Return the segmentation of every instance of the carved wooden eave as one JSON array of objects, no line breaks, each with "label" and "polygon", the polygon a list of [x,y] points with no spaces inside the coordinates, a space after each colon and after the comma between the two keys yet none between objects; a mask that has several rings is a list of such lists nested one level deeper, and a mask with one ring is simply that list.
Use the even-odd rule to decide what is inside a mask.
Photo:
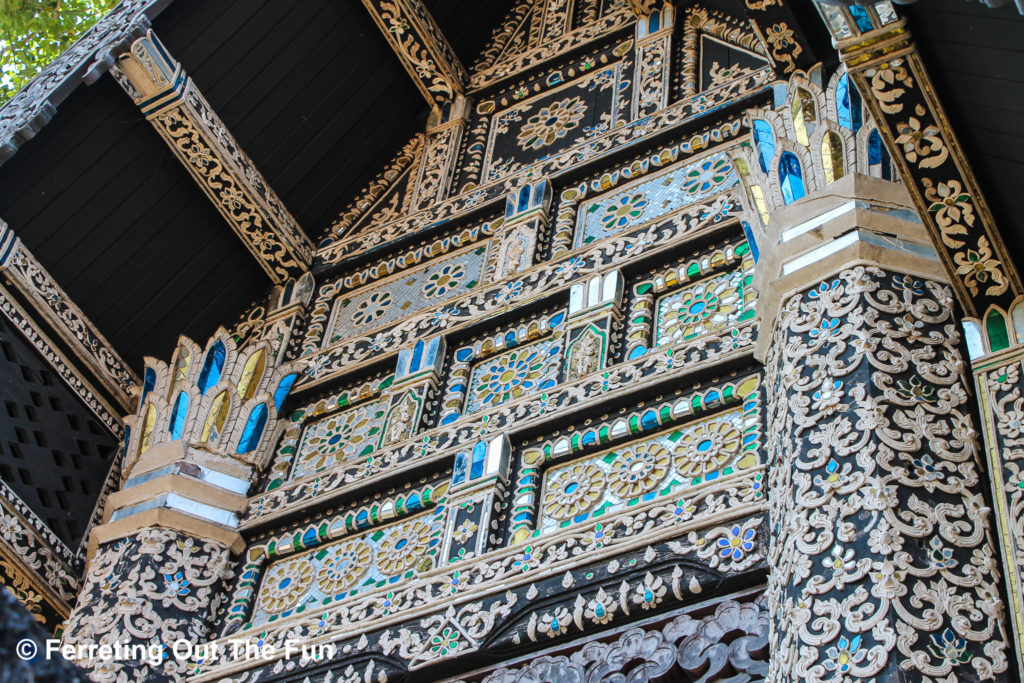
[{"label": "carved wooden eave", "polygon": [[840,27],[841,17],[822,10],[841,58],[871,113],[929,233],[967,317],[981,318],[992,305],[1008,311],[1011,303],[1024,292],[1024,286],[960,143],[954,133],[904,19],[893,17],[879,18],[872,9],[872,22],[888,22],[866,32]]},{"label": "carved wooden eave", "polygon": [[135,40],[129,51],[119,55],[112,74],[142,111],[182,164],[228,223],[273,282],[280,284],[307,271],[312,257],[313,245],[296,221],[178,62],[170,55],[151,30],[146,35]]},{"label": "carved wooden eave", "polygon": [[51,632],[55,631],[68,616],[80,588],[83,555],[77,554],[58,538],[6,483],[0,480],[0,517],[11,532],[0,538],[0,584],[13,592],[30,610],[41,624]]},{"label": "carved wooden eave", "polygon": [[406,70],[430,105],[440,108],[454,100],[457,95],[463,94],[469,79],[468,74],[441,30],[421,0],[362,0],[364,4]]},{"label": "carved wooden eave", "polygon": [[35,136],[53,118],[57,107],[81,82],[92,83],[114,64],[116,55],[124,51],[133,39],[143,35],[151,20],[170,4],[170,0],[123,0],[58,58],[52,62],[0,109],[0,164],[12,157],[20,146]]}]

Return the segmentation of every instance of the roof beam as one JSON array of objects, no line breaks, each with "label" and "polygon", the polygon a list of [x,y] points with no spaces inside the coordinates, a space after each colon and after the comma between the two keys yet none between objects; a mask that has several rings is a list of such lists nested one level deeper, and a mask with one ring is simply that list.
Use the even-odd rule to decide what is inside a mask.
[{"label": "roof beam", "polygon": [[[121,435],[119,412],[128,412],[134,408],[140,384],[137,376],[109,342],[36,259],[6,223],[0,220],[0,273],[3,277],[0,287],[0,309],[21,331],[67,383],[116,435]],[[101,394],[92,388],[97,384],[116,405],[112,406]],[[51,335],[58,339],[61,347],[69,351],[70,358],[50,340]]]},{"label": "roof beam", "polygon": [[456,96],[463,93],[469,80],[468,74],[440,29],[421,0],[362,0],[364,4],[403,65],[430,105],[440,108],[454,100]]},{"label": "roof beam", "polygon": [[279,284],[308,270],[314,252],[312,243],[183,69],[151,31],[132,43],[130,50],[120,55],[111,72],[125,91],[129,94],[173,152],[274,283]]}]

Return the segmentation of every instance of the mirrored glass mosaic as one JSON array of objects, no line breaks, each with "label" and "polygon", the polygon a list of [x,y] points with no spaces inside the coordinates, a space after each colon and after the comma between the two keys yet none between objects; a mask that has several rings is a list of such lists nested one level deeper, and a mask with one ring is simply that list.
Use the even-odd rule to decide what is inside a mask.
[{"label": "mirrored glass mosaic", "polygon": [[430,511],[381,528],[345,538],[334,543],[274,562],[265,570],[257,596],[251,622],[257,625],[333,603],[351,596],[383,587],[434,567],[440,544],[445,515],[443,505]]},{"label": "mirrored glass mosaic", "polygon": [[733,163],[723,150],[685,165],[643,178],[618,190],[581,205],[575,246],[579,247],[656,219],[721,192],[737,183],[738,177]]},{"label": "mirrored glass mosaic", "polygon": [[474,365],[470,375],[466,409],[467,413],[499,405],[552,387],[557,383],[561,356],[560,337],[550,337],[544,340],[512,349],[483,360]]},{"label": "mirrored glass mosaic", "polygon": [[537,529],[542,533],[612,513],[623,508],[758,465],[758,412],[756,399],[750,399],[741,407],[612,449],[549,468],[544,474]]},{"label": "mirrored glass mosaic", "polygon": [[708,334],[736,326],[753,317],[756,296],[752,286],[753,276],[751,272],[735,271],[710,278],[660,297],[656,303],[655,320],[655,345],[662,346],[667,345],[672,346]]},{"label": "mirrored glass mosaic", "polygon": [[371,454],[377,445],[387,405],[386,399],[379,399],[351,407],[311,423],[303,431],[291,476],[295,479],[331,469],[340,465]]},{"label": "mirrored glass mosaic", "polygon": [[485,265],[487,247],[485,243],[410,270],[399,277],[356,292],[343,294],[336,303],[332,328],[328,344],[362,334],[449,299],[465,294],[479,285],[482,279]]}]

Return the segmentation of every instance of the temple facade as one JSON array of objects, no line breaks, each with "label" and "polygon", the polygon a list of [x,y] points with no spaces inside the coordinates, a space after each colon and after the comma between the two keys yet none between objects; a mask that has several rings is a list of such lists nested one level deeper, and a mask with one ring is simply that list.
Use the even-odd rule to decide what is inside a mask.
[{"label": "temple facade", "polygon": [[[509,0],[472,12],[480,26],[452,35],[472,3],[380,0],[351,3],[377,44],[418,107],[414,124],[322,121],[308,102],[309,143],[270,154],[274,136],[250,121],[277,105],[229,98],[210,72],[216,43],[251,64],[253,44],[216,32],[234,12],[239,27],[271,10],[237,2],[204,24],[208,5],[126,0],[0,111],[5,196],[0,199],[0,374],[7,413],[0,473],[0,579],[92,681],[286,682],[907,681],[1018,680],[1024,671],[1024,512],[1024,292],[1013,213],[985,200],[990,188],[945,108],[934,65],[914,34],[928,7],[833,0]],[[173,332],[132,341],[120,326],[125,315],[68,264],[66,236],[114,222],[101,198],[65,209],[89,177],[111,172],[125,188],[142,169],[88,149],[96,164],[71,174],[61,156],[89,119],[132,122],[146,155],[206,212],[157,232],[179,236],[145,271],[109,284],[130,305],[134,282],[157,298],[189,281],[192,293],[150,313]],[[324,27],[323,43],[278,68],[280,78],[308,73],[326,99],[330,9],[293,8],[266,25]],[[979,20],[978,40],[1011,42],[1024,23],[1013,9],[947,0]],[[331,151],[313,132],[354,129],[383,161],[354,144]],[[127,191],[152,223],[171,208],[142,187]],[[195,273],[218,239],[233,256],[210,257],[223,286]],[[359,187],[347,193],[330,177],[355,165]],[[83,97],[109,98],[112,115],[93,114]],[[331,108],[378,96],[357,88]],[[368,67],[348,79],[384,79]]]}]

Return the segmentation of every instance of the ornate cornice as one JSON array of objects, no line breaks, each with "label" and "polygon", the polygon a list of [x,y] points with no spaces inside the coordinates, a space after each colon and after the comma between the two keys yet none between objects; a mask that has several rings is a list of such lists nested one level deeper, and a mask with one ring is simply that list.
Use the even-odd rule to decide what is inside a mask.
[{"label": "ornate cornice", "polygon": [[440,29],[421,0],[363,0],[364,5],[405,68],[430,105],[440,107],[454,99],[456,95],[462,94],[469,79],[468,74]]},{"label": "ornate cornice", "polygon": [[41,319],[51,326],[89,371],[93,378],[106,389],[124,411],[131,410],[134,401],[131,393],[139,386],[138,377],[107,340],[28,250],[7,224],[0,220],[0,271],[8,278],[10,283],[24,298]]},{"label": "ornate cornice", "polygon": [[184,71],[180,63],[173,59],[151,30],[134,41],[129,51],[119,55],[113,75],[137,105],[274,283],[279,284],[306,271],[312,258],[312,243],[248,156],[244,152],[202,94]]},{"label": "ornate cornice", "polygon": [[140,35],[148,28],[150,19],[156,16],[169,4],[171,0],[124,0],[46,68],[0,109],[0,164],[12,157],[20,146],[36,135],[53,117],[59,104],[83,81],[91,83],[114,64],[115,56],[127,48],[127,42]]}]

